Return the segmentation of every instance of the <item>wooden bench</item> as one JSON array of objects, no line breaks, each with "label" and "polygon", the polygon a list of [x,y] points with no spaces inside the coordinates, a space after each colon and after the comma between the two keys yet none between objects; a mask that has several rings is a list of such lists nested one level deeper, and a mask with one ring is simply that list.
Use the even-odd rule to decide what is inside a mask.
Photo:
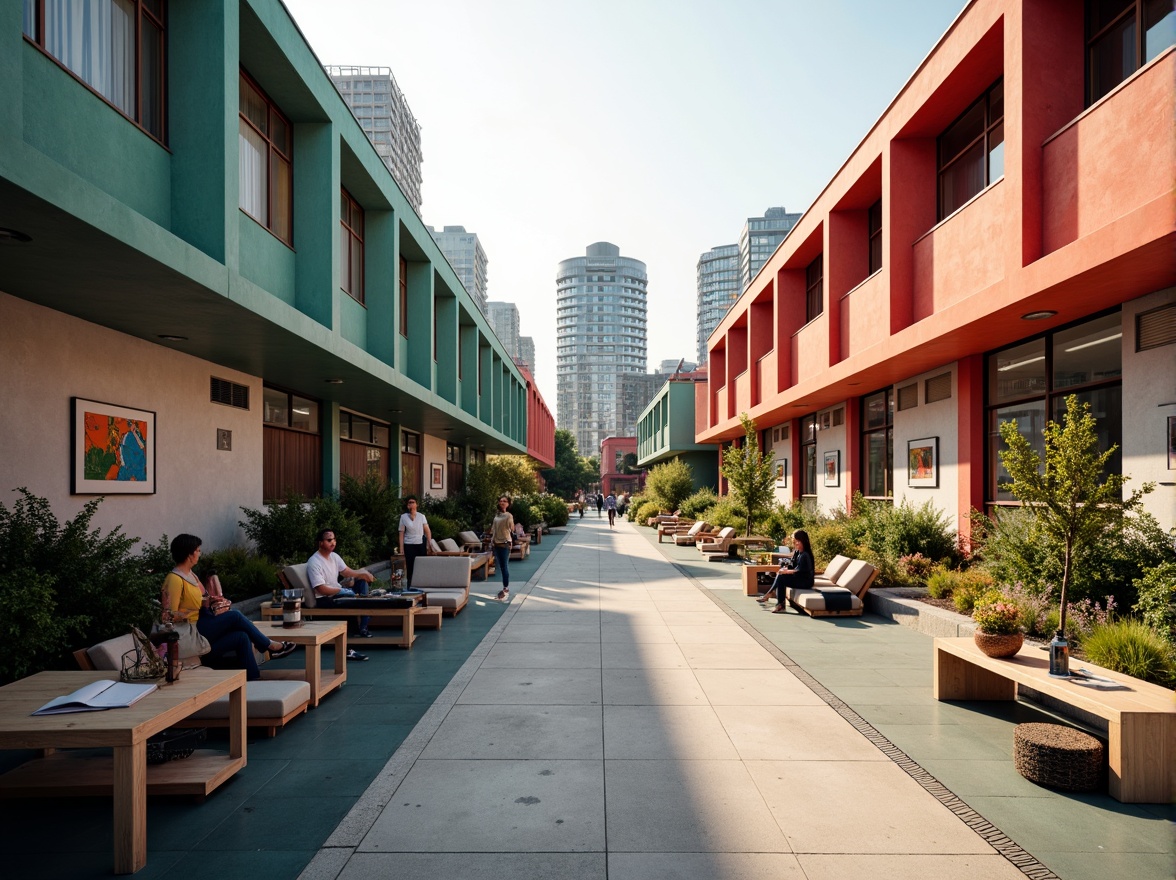
[{"label": "wooden bench", "polygon": [[1095,676],[1116,682],[1115,689],[1103,690],[1072,680],[1048,676],[1048,654],[1038,647],[1026,645],[1012,658],[996,659],[984,655],[970,638],[936,638],[934,642],[934,696],[939,700],[1015,700],[1020,685],[1108,721],[1109,794],[1122,803],[1169,803],[1176,794],[1176,701],[1171,690],[1090,664],[1071,661],[1071,669],[1084,668]]}]

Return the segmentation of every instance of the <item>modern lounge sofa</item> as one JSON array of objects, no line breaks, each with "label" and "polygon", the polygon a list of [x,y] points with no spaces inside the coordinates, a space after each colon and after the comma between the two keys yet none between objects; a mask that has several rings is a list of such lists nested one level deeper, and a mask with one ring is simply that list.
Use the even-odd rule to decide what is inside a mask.
[{"label": "modern lounge sofa", "polygon": [[471,577],[471,569],[469,557],[461,556],[422,556],[417,559],[414,566],[413,588],[426,592],[429,608],[440,608],[447,616],[455,616],[468,602]]}]

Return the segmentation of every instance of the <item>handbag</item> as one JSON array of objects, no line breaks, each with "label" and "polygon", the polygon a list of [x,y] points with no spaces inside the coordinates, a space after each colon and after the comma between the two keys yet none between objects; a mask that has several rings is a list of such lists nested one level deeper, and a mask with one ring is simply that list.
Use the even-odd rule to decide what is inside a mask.
[{"label": "handbag", "polygon": [[174,631],[179,634],[179,654],[181,658],[206,655],[212,650],[209,642],[198,630],[195,624],[182,621],[167,623],[157,623],[153,625],[152,634],[159,632]]}]

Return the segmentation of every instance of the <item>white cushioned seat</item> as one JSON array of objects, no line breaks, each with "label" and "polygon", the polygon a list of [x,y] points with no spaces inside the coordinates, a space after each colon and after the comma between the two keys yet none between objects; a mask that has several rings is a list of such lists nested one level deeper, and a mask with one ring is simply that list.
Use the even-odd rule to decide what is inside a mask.
[{"label": "white cushioned seat", "polygon": [[455,615],[467,603],[471,578],[471,557],[461,556],[422,556],[415,561],[412,587],[426,593],[429,606],[439,607]]},{"label": "white cushioned seat", "polygon": [[827,597],[835,595],[848,597],[849,607],[843,610],[851,612],[860,612],[863,606],[862,600],[845,588],[832,586],[815,589],[805,589],[787,588],[786,595],[788,600],[808,613],[817,612],[823,612],[828,610]]},{"label": "white cushioned seat", "polygon": [[315,607],[315,596],[309,581],[306,562],[288,566],[282,571],[292,589],[302,589],[303,601],[303,607],[310,608]]}]

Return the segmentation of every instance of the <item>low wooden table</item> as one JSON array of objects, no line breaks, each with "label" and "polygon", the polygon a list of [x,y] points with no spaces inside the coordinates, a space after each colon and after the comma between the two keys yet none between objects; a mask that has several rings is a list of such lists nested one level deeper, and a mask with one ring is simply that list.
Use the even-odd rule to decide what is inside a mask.
[{"label": "low wooden table", "polygon": [[745,596],[757,596],[764,591],[759,588],[757,581],[757,574],[764,572],[774,572],[778,570],[778,566],[774,565],[744,565],[742,569],[742,583],[744,590]]},{"label": "low wooden table", "polygon": [[777,545],[776,541],[769,536],[746,536],[733,538],[731,544],[737,548],[737,554],[741,549],[745,557],[751,552],[753,548],[758,548],[764,550],[773,550]]},{"label": "low wooden table", "polygon": [[[245,671],[238,670],[208,670],[202,675],[184,675],[176,683],[164,685],[129,707],[103,711],[40,716],[30,714],[55,697],[66,694],[95,681],[118,677],[109,671],[42,672],[0,688],[0,749],[42,749],[43,756],[0,776],[0,797],[113,795],[114,873],[127,874],[143,869],[147,860],[147,794],[183,794],[205,796],[246,765]],[[230,706],[229,753],[202,749],[184,760],[149,767],[146,763],[146,740],[227,694]],[[114,749],[110,760],[54,751],[60,748],[106,748]]]},{"label": "low wooden table", "polygon": [[[347,622],[303,621],[301,627],[285,628],[280,622],[262,621],[258,626],[259,630],[275,641],[288,641],[305,647],[305,672],[289,669],[285,670],[263,669],[265,679],[306,680],[310,686],[310,708],[317,707],[322,697],[341,686],[347,679]],[[322,645],[332,643],[334,651],[334,670],[325,672],[321,668]]]},{"label": "low wooden table", "polygon": [[[372,622],[377,623],[391,619],[399,620],[402,625],[399,635],[375,635],[360,642],[364,645],[389,645],[410,648],[415,640],[415,618],[422,613],[437,611],[436,620],[429,620],[440,629],[440,609],[424,608],[423,603],[425,594],[417,593],[406,597],[413,603],[406,607],[376,606],[329,607],[301,608],[301,614],[304,619],[315,618],[341,618],[348,619],[369,616]],[[281,619],[283,612],[282,608],[273,606],[265,602],[260,610],[264,620]]]},{"label": "low wooden table", "polygon": [[1048,675],[1048,653],[1035,646],[1025,645],[1014,657],[1003,659],[989,658],[980,651],[971,638],[936,638],[934,642],[934,696],[939,700],[1014,700],[1019,686],[1024,686],[1108,721],[1109,794],[1125,803],[1169,803],[1176,794],[1176,703],[1171,690],[1071,658],[1071,669],[1084,668],[1095,676],[1118,682],[1116,689],[1105,690]]}]

